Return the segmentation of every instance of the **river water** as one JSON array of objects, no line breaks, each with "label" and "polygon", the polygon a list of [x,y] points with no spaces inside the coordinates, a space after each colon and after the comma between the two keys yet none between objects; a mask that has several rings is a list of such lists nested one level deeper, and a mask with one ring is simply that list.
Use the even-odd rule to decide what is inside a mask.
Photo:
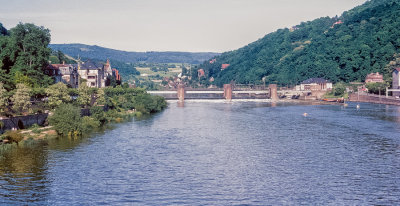
[{"label": "river water", "polygon": [[291,103],[236,102],[230,103],[218,101],[214,102],[187,102],[183,105],[171,101],[168,109],[156,115],[115,125],[111,128],[90,137],[77,140],[62,139],[10,151],[0,158],[0,204],[60,205],[257,205],[285,205],[289,204],[318,205],[400,205],[400,107],[369,104],[360,104],[361,108],[357,110],[353,102],[346,108],[339,105],[302,105]]}]

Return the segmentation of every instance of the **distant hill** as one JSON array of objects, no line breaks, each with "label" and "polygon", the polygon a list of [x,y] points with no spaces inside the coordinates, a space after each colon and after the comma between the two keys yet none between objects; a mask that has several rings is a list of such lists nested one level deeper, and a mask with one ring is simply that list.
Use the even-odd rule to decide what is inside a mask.
[{"label": "distant hill", "polygon": [[137,62],[156,63],[185,63],[198,64],[204,62],[204,61],[213,57],[219,55],[219,53],[206,52],[198,52],[194,53],[188,52],[129,52],[106,48],[94,45],[94,46],[82,44],[50,44],[49,47],[54,50],[59,50],[66,54],[75,58],[79,56],[84,58],[99,59],[111,59],[122,62],[137,63]]},{"label": "distant hill", "polygon": [[[237,83],[261,83],[263,78],[268,83],[277,83],[283,85],[289,84],[293,85],[311,77],[320,77],[328,79],[334,82],[341,82],[364,81],[367,74],[373,72],[379,72],[385,74],[385,79],[390,81],[391,68],[387,65],[392,64],[394,56],[400,52],[400,0],[371,0],[349,11],[345,12],[339,17],[325,17],[302,23],[291,28],[280,29],[244,47],[234,51],[223,53],[214,60],[210,59],[199,67],[205,70],[207,79],[213,76],[216,84],[220,86],[233,80]],[[221,70],[222,64],[230,64],[226,69]],[[197,76],[197,71],[193,71],[192,76]]]}]

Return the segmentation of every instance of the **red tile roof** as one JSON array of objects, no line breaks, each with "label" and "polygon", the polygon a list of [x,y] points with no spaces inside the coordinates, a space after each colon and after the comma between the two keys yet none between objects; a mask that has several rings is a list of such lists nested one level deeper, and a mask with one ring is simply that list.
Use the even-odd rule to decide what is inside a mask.
[{"label": "red tile roof", "polygon": [[198,76],[200,77],[205,76],[205,72],[204,69],[199,69],[198,72]]},{"label": "red tile roof", "polygon": [[222,71],[223,70],[229,67],[231,65],[229,64],[222,64],[221,67]]}]

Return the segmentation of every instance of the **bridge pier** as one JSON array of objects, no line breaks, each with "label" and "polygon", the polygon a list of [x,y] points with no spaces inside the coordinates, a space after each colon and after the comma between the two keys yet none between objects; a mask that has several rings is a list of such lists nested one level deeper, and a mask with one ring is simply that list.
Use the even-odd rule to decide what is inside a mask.
[{"label": "bridge pier", "polygon": [[277,92],[277,84],[270,84],[268,88],[269,88],[270,97],[272,101],[277,101],[279,100]]},{"label": "bridge pier", "polygon": [[178,87],[177,93],[178,99],[180,102],[183,102],[185,97],[185,88],[184,90],[185,86],[183,84],[179,84]]},{"label": "bridge pier", "polygon": [[232,89],[232,85],[230,84],[224,84],[224,96],[226,100],[232,100],[232,92],[233,94]]}]

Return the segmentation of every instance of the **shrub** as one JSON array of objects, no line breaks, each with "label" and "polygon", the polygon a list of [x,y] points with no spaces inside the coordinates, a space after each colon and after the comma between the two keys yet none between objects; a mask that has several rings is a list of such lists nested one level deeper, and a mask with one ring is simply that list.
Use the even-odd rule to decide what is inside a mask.
[{"label": "shrub", "polygon": [[333,92],[335,96],[343,96],[346,90],[346,88],[344,84],[342,83],[337,83],[334,88]]},{"label": "shrub", "polygon": [[107,121],[107,118],[105,113],[103,107],[97,106],[95,106],[90,109],[91,117],[98,121],[102,124]]},{"label": "shrub", "polygon": [[92,130],[97,128],[100,127],[101,123],[97,120],[91,117],[86,116],[81,119],[81,132],[83,133],[87,133]]},{"label": "shrub", "polygon": [[34,124],[29,128],[32,132],[37,134],[41,132],[40,127],[38,124]]},{"label": "shrub", "polygon": [[23,138],[23,135],[16,131],[7,131],[4,135],[5,139],[9,140],[11,143],[14,142],[18,144],[19,142],[23,140],[24,136]]},{"label": "shrub", "polygon": [[66,136],[70,133],[77,132],[81,132],[81,119],[80,108],[72,105],[70,104],[62,104],[58,107],[57,107],[53,115],[49,117],[49,124],[53,126],[59,135]]}]

